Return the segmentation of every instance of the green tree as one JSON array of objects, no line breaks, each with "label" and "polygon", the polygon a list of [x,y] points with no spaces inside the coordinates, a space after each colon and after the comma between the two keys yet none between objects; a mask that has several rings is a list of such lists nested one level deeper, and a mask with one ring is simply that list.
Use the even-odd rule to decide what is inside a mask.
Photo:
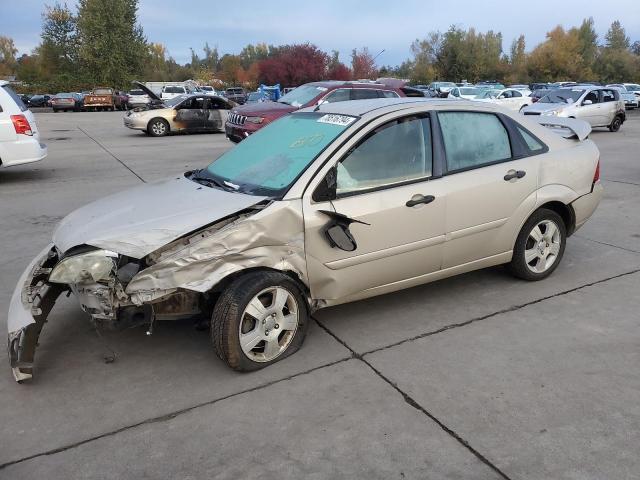
[{"label": "green tree", "polygon": [[579,51],[585,66],[591,70],[595,64],[598,52],[598,36],[595,30],[593,18],[591,17],[587,19],[584,19],[581,25],[578,29]]},{"label": "green tree", "polygon": [[630,40],[620,22],[617,20],[611,24],[610,28],[605,36],[606,43],[606,47],[615,50],[627,50],[630,46]]},{"label": "green tree", "polygon": [[79,45],[78,56],[81,69],[86,80],[92,83],[128,89],[130,81],[142,73],[148,52],[147,44],[141,27],[137,22],[138,0],[78,0],[77,28]]},{"label": "green tree", "polygon": [[78,51],[76,24],[76,18],[66,4],[57,3],[52,7],[47,5],[42,15],[42,24],[41,43],[36,49],[41,75],[41,81],[49,83],[54,89],[69,90],[71,86],[77,83],[76,70]]},{"label": "green tree", "polygon": [[0,75],[8,75],[14,73],[17,65],[15,56],[18,52],[15,47],[13,39],[5,36],[0,36]]},{"label": "green tree", "polygon": [[524,35],[520,35],[518,39],[514,39],[511,46],[509,60],[510,71],[507,78],[508,83],[521,83],[528,82],[529,78],[526,66],[527,60],[525,39]]}]

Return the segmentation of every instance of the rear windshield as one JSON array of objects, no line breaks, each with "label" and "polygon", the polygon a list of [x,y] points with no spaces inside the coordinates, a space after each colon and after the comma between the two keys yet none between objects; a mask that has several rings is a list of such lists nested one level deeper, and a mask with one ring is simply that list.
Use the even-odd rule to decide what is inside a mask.
[{"label": "rear windshield", "polygon": [[142,90],[131,90],[129,93],[129,95],[145,95],[145,92]]},{"label": "rear windshield", "polygon": [[112,94],[112,90],[111,89],[101,88],[103,89],[98,88],[100,89],[96,89],[92,92],[96,95],[110,95]]},{"label": "rear windshield", "polygon": [[167,93],[179,93],[177,94],[185,93],[185,91],[184,87],[174,86],[168,86],[164,88],[164,92]]},{"label": "rear windshield", "polygon": [[15,102],[20,109],[22,111],[26,111],[27,109],[22,100],[8,85],[1,86],[9,95]]}]

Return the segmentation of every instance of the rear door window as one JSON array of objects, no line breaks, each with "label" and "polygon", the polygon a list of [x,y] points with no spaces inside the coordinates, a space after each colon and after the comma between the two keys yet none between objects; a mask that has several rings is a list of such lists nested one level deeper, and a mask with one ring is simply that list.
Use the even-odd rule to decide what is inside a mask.
[{"label": "rear door window", "polygon": [[447,170],[450,172],[475,168],[510,159],[512,155],[508,132],[498,117],[492,113],[474,112],[439,112],[438,116],[445,146]]},{"label": "rear door window", "polygon": [[352,95],[352,99],[354,100],[375,99],[379,98],[378,90],[366,89],[353,89]]},{"label": "rear door window", "polygon": [[602,94],[602,102],[611,102],[615,101],[615,94],[613,90],[608,89],[606,90],[601,90]]},{"label": "rear door window", "polygon": [[1,86],[8,94],[11,98],[17,105],[21,111],[26,111],[27,109],[22,100],[8,85]]}]

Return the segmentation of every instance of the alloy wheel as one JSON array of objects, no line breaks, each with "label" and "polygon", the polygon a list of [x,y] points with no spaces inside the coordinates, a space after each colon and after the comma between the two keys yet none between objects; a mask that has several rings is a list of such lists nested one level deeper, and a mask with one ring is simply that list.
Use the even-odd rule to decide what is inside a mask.
[{"label": "alloy wheel", "polygon": [[534,226],[527,238],[524,254],[527,267],[533,272],[538,274],[543,273],[553,266],[557,259],[561,249],[561,244],[562,238],[560,230],[554,221],[548,220],[543,220]]},{"label": "alloy wheel", "polygon": [[265,289],[253,297],[244,310],[239,327],[239,339],[242,350],[247,357],[256,362],[269,362],[276,358],[288,348],[295,335],[298,325],[299,311],[296,299],[293,294],[283,287],[276,286]]}]

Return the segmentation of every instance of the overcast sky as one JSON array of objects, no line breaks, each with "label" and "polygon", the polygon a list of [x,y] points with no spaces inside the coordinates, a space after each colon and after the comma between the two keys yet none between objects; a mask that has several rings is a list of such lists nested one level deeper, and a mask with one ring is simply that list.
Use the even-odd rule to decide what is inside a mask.
[{"label": "overcast sky", "polygon": [[[579,25],[583,18],[592,16],[601,41],[611,22],[617,18],[621,21],[632,41],[640,40],[640,0],[615,0],[606,2],[591,0],[539,0],[535,2],[483,1],[404,0],[399,2],[375,0],[329,0],[310,2],[285,0],[231,2],[210,0],[140,0],[139,19],[148,40],[165,44],[170,54],[181,64],[190,60],[190,46],[199,51],[206,41],[223,53],[238,53],[245,44],[262,42],[273,44],[312,42],[325,51],[339,50],[343,62],[348,63],[351,49],[367,46],[374,55],[385,50],[377,59],[378,65],[398,64],[410,56],[410,43],[417,38],[423,38],[431,30],[445,31],[452,23],[464,28],[473,27],[482,32],[491,29],[502,32],[504,39],[503,48],[508,51],[511,41],[522,33],[526,35],[527,51],[545,39],[545,33],[558,24],[568,27]],[[29,53],[39,42],[42,9],[45,4],[52,4],[56,0],[0,0],[0,34],[12,37],[20,53]],[[68,6],[75,6],[75,0],[68,0]]]}]

